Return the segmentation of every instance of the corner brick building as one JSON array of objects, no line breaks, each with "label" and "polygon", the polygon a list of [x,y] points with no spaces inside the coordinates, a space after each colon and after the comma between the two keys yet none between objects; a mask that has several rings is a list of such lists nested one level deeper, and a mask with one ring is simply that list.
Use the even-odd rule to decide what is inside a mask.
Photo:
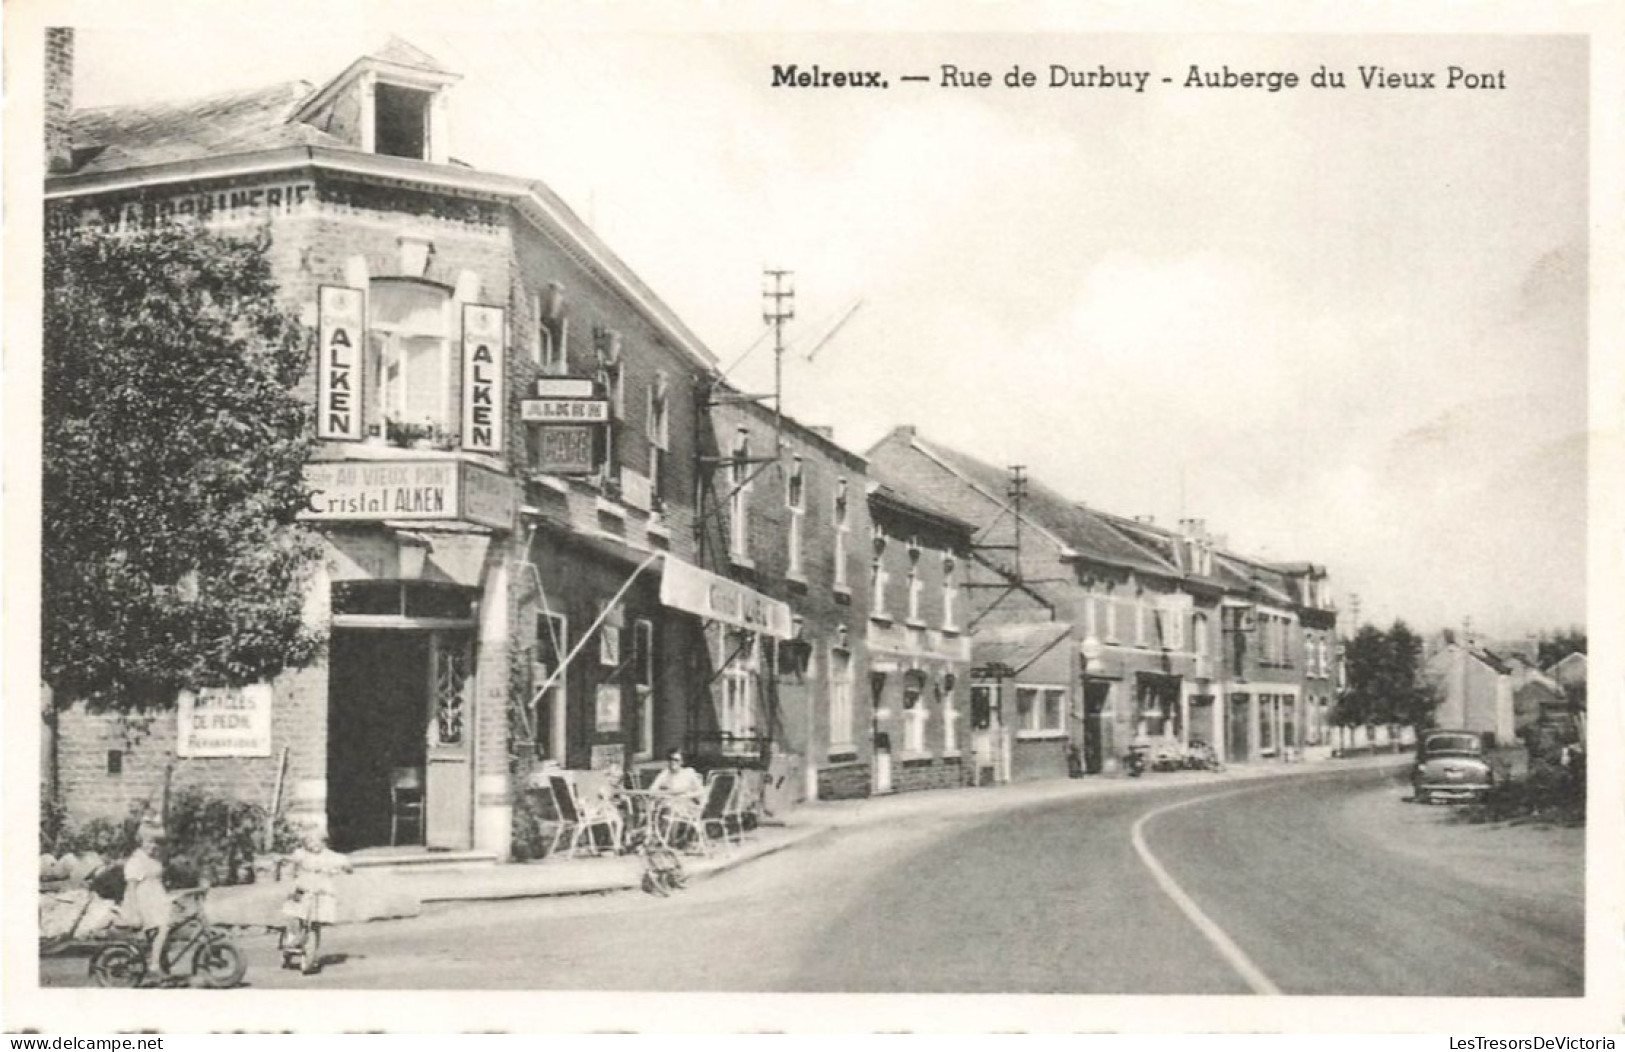
[{"label": "corner brick building", "polygon": [[[558,197],[538,182],[474,170],[450,158],[444,100],[459,76],[399,39],[360,59],[323,86],[291,83],[173,103],[73,111],[71,30],[49,34],[47,235],[85,225],[117,231],[172,221],[235,236],[267,236],[279,294],[314,334],[311,367],[298,393],[312,405],[320,448],[305,472],[312,500],[305,518],[323,537],[326,557],[306,599],[309,619],[332,630],[325,660],[244,691],[183,695],[179,711],[150,717],[96,716],[71,706],[59,718],[49,767],[71,819],[114,814],[186,784],[282,808],[293,820],[325,823],[342,850],[399,842],[506,857],[514,807],[532,768],[646,764],[718,723],[713,713],[726,683],[704,642],[719,624],[767,649],[793,632],[787,606],[702,560],[700,435],[716,361],[695,335]],[[423,793],[422,823],[402,830],[390,817],[399,793]]]}]

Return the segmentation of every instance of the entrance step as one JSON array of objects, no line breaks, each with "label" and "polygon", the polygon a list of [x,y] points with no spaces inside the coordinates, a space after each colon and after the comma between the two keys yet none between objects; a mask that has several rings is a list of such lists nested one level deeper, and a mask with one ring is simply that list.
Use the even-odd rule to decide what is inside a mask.
[{"label": "entrance step", "polygon": [[498,861],[495,853],[474,851],[428,850],[420,846],[363,849],[350,854],[349,859],[356,869],[388,869],[406,872],[457,868],[494,866]]}]

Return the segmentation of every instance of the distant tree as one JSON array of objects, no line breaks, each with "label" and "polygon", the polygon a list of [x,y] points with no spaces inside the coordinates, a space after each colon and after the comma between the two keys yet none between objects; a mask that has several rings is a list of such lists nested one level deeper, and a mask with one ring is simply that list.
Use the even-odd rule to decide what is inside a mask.
[{"label": "distant tree", "polygon": [[295,319],[277,306],[265,243],[230,239],[193,228],[167,227],[125,234],[90,228],[48,238],[45,250],[42,515],[42,674],[59,707],[82,701],[93,707],[126,710],[168,706],[181,688],[254,683],[317,657],[324,641],[302,618],[305,581],[318,555],[313,536],[294,521],[305,499],[301,468],[312,445],[306,410],[290,391],[308,365],[307,338]]},{"label": "distant tree", "polygon": [[1572,626],[1566,630],[1560,630],[1550,635],[1542,634],[1537,646],[1537,664],[1543,669],[1547,669],[1571,653],[1587,653],[1587,635],[1584,629],[1577,626]]},{"label": "distant tree", "polygon": [[1422,676],[1423,640],[1402,621],[1397,621],[1386,631],[1367,624],[1346,644],[1344,658],[1348,688],[1339,700],[1335,716],[1338,723],[1348,726],[1386,724],[1401,724],[1419,727],[1430,726],[1439,700],[1436,690]]}]

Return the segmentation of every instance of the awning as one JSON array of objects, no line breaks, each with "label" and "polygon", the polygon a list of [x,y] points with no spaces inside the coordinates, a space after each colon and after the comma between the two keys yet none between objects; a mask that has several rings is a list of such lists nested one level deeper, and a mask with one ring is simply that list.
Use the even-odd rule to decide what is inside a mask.
[{"label": "awning", "polygon": [[704,570],[667,553],[661,575],[660,600],[663,605],[738,628],[786,640],[793,637],[791,612],[787,604],[764,595],[740,583]]}]

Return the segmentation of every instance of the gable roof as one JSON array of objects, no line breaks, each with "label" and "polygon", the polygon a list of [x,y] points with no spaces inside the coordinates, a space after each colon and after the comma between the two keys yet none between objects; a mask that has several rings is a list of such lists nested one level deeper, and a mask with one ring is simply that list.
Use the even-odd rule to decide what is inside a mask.
[{"label": "gable roof", "polygon": [[933,503],[916,492],[871,478],[868,496],[874,502],[964,535],[967,543],[976,530],[975,525]]},{"label": "gable roof", "polygon": [[[1040,481],[1029,477],[1022,512],[1024,521],[1033,523],[1056,538],[1077,557],[1159,576],[1178,577],[1180,572],[1177,566],[1129,540],[1110,527],[1100,516],[1078,505]],[[1002,507],[1008,507],[1008,476],[1006,472],[959,451],[924,440],[914,433],[908,439],[916,450],[933,459],[980,491],[983,496]],[[877,467],[871,456],[871,469],[884,473],[884,467]]]},{"label": "gable roof", "polygon": [[424,51],[398,36],[392,34],[382,46],[364,57],[390,63],[452,76],[460,76]]},{"label": "gable roof", "polygon": [[290,81],[264,87],[234,90],[186,100],[102,107],[75,111],[70,120],[70,137],[74,147],[76,175],[109,172],[293,146],[322,146],[349,148],[342,141],[311,126],[288,120],[312,89],[304,81]]}]

